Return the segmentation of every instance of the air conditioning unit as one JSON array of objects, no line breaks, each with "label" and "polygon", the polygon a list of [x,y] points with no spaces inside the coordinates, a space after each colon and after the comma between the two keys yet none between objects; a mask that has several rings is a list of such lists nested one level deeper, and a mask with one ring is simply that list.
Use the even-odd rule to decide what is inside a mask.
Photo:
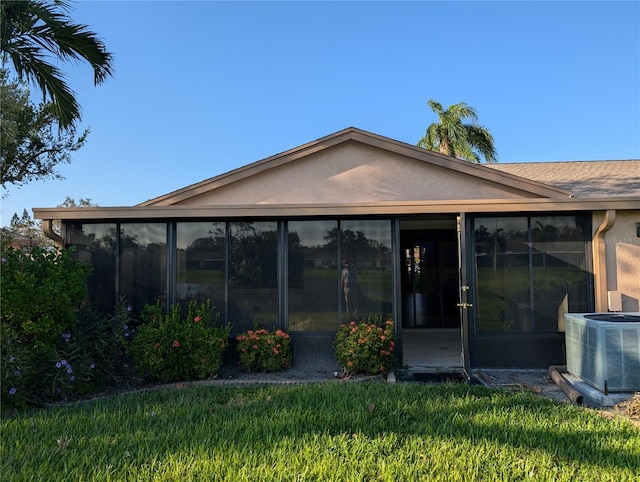
[{"label": "air conditioning unit", "polygon": [[566,313],[565,318],[565,334],[567,365],[567,372],[580,378],[605,394],[611,391],[640,391],[640,313]]}]

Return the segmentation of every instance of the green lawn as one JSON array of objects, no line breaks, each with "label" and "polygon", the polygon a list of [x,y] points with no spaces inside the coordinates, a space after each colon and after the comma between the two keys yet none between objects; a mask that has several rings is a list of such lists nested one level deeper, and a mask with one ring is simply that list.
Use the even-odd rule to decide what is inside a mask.
[{"label": "green lawn", "polygon": [[1,473],[4,481],[31,480],[62,481],[79,480],[184,481],[192,480],[373,480],[396,481],[441,480],[632,481],[640,474],[640,431],[623,419],[606,419],[591,410],[563,405],[523,392],[496,391],[477,386],[368,383],[328,383],[301,385],[272,385],[240,387],[210,386],[122,395],[72,406],[52,408],[2,421]]}]

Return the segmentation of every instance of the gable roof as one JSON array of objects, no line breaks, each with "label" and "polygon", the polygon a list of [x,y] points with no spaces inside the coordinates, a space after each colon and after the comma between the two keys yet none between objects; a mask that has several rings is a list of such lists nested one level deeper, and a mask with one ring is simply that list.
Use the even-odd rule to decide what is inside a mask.
[{"label": "gable roof", "polygon": [[[453,176],[464,181],[464,185],[452,186],[451,199],[459,199],[461,194],[482,184],[492,193],[486,198],[512,197],[533,198],[549,198],[570,197],[570,192],[565,189],[490,168],[483,165],[474,164],[355,128],[350,127],[343,130],[295,148],[141,203],[137,206],[167,206],[183,204],[274,204],[328,202],[329,194],[346,186],[337,179],[345,172],[335,171],[345,167],[345,150],[352,147],[373,163],[377,157],[379,161],[374,181],[379,180],[380,201],[407,201],[415,198],[401,198],[406,194],[400,181],[393,186],[394,178],[400,174],[389,161],[391,155],[395,161],[410,162],[412,166],[425,172],[449,179]],[[298,178],[298,190],[290,189],[285,179],[296,166],[308,163],[296,175],[300,178],[312,163],[317,166],[323,163],[322,167],[326,172],[326,162],[333,163],[334,171],[317,176],[306,175],[304,183]],[[364,183],[370,180],[361,174],[372,170],[354,169],[349,178],[360,183],[361,192],[371,187],[375,198],[375,187]],[[272,185],[273,196],[255,194],[261,181],[269,178]],[[343,199],[335,202],[363,202],[368,200],[360,198]],[[402,181],[411,183],[420,174],[410,175]],[[430,188],[446,189],[446,185],[435,186]],[[421,193],[421,199],[430,194],[426,188],[427,194]],[[313,200],[309,198],[313,195],[317,197]],[[353,148],[348,155],[353,155]]]},{"label": "gable roof", "polygon": [[574,197],[629,196],[640,196],[640,160],[610,160],[606,161],[576,161],[554,162],[536,162],[486,165],[491,169],[523,177],[570,191]]},{"label": "gable roof", "polygon": [[[83,220],[100,221],[153,219],[252,218],[377,215],[386,216],[436,214],[632,210],[640,210],[639,174],[640,160],[477,165],[354,128],[348,128],[304,145],[153,199],[139,205],[126,207],[56,208],[33,208],[34,218],[43,220],[43,227],[53,239],[52,220]],[[347,195],[340,188],[352,188],[355,182],[359,196]],[[291,187],[302,177],[308,184]],[[583,197],[574,197],[568,188]]]}]

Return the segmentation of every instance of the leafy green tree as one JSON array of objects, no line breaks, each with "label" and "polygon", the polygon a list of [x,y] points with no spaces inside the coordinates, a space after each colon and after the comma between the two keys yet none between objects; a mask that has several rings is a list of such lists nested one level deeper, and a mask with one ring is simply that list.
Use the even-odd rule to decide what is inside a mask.
[{"label": "leafy green tree", "polygon": [[[36,246],[43,247],[54,247],[54,242],[43,234],[41,221],[35,220],[31,217],[26,209],[24,209],[21,217],[16,213],[13,214],[9,226],[0,228],[0,234],[3,246],[10,244],[12,239],[21,238],[20,244],[29,250]],[[92,203],[90,198],[81,198],[77,201],[71,197],[67,196],[62,204],[57,207],[97,207],[97,204]],[[54,230],[60,234],[61,229],[61,225],[60,221],[54,221]]]},{"label": "leafy green tree", "polygon": [[33,220],[25,208],[21,217],[14,213],[8,226],[3,226],[0,230],[0,236],[2,249],[6,249],[10,246],[24,251],[29,252],[35,247],[47,248],[55,246],[53,241],[45,236],[41,228],[41,222]]},{"label": "leafy green tree", "polygon": [[[485,158],[485,162],[490,163],[497,162],[497,152],[494,145],[494,139],[488,130],[477,122],[478,118],[477,111],[465,103],[453,104],[444,111],[441,104],[431,99],[427,103],[433,111],[437,114],[439,119],[428,127],[425,134],[417,145],[426,149],[439,152],[443,154],[476,163],[480,163],[480,155]],[[468,119],[471,123],[463,123]]]},{"label": "leafy green tree", "polygon": [[30,93],[25,83],[8,80],[8,72],[4,69],[0,69],[0,185],[4,188],[8,185],[20,186],[32,181],[63,178],[56,170],[59,164],[70,162],[71,153],[81,148],[85,143],[89,131],[85,130],[80,136],[76,138],[76,129],[72,126],[63,132],[56,128],[58,119],[52,103],[33,104],[30,99]]},{"label": "leafy green tree", "polygon": [[81,198],[77,201],[69,196],[66,196],[62,204],[58,205],[58,207],[70,208],[71,207],[82,207],[80,208],[89,207],[97,207],[98,205],[92,202],[90,198]]},{"label": "leafy green tree", "polygon": [[70,2],[66,0],[1,0],[0,5],[0,53],[3,67],[10,60],[18,77],[36,84],[42,92],[44,101],[51,100],[60,128],[64,130],[70,129],[81,117],[79,105],[72,90],[66,82],[63,72],[56,66],[56,62],[85,61],[93,68],[95,85],[100,84],[113,74],[113,59],[102,40],[85,25],[75,23],[69,18]]}]

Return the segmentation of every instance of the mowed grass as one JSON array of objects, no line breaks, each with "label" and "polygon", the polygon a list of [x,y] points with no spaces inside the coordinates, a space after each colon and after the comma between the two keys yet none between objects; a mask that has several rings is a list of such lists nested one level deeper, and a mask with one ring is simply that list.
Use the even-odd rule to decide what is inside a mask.
[{"label": "mowed grass", "polygon": [[304,385],[205,386],[121,395],[70,406],[56,407],[2,421],[2,480],[84,481],[95,480],[175,481],[204,480],[261,481],[265,480],[330,481],[502,480],[613,481],[639,480],[640,468],[640,431],[624,419],[606,419],[591,410],[559,404],[528,393],[491,390],[481,386],[330,382]]}]

